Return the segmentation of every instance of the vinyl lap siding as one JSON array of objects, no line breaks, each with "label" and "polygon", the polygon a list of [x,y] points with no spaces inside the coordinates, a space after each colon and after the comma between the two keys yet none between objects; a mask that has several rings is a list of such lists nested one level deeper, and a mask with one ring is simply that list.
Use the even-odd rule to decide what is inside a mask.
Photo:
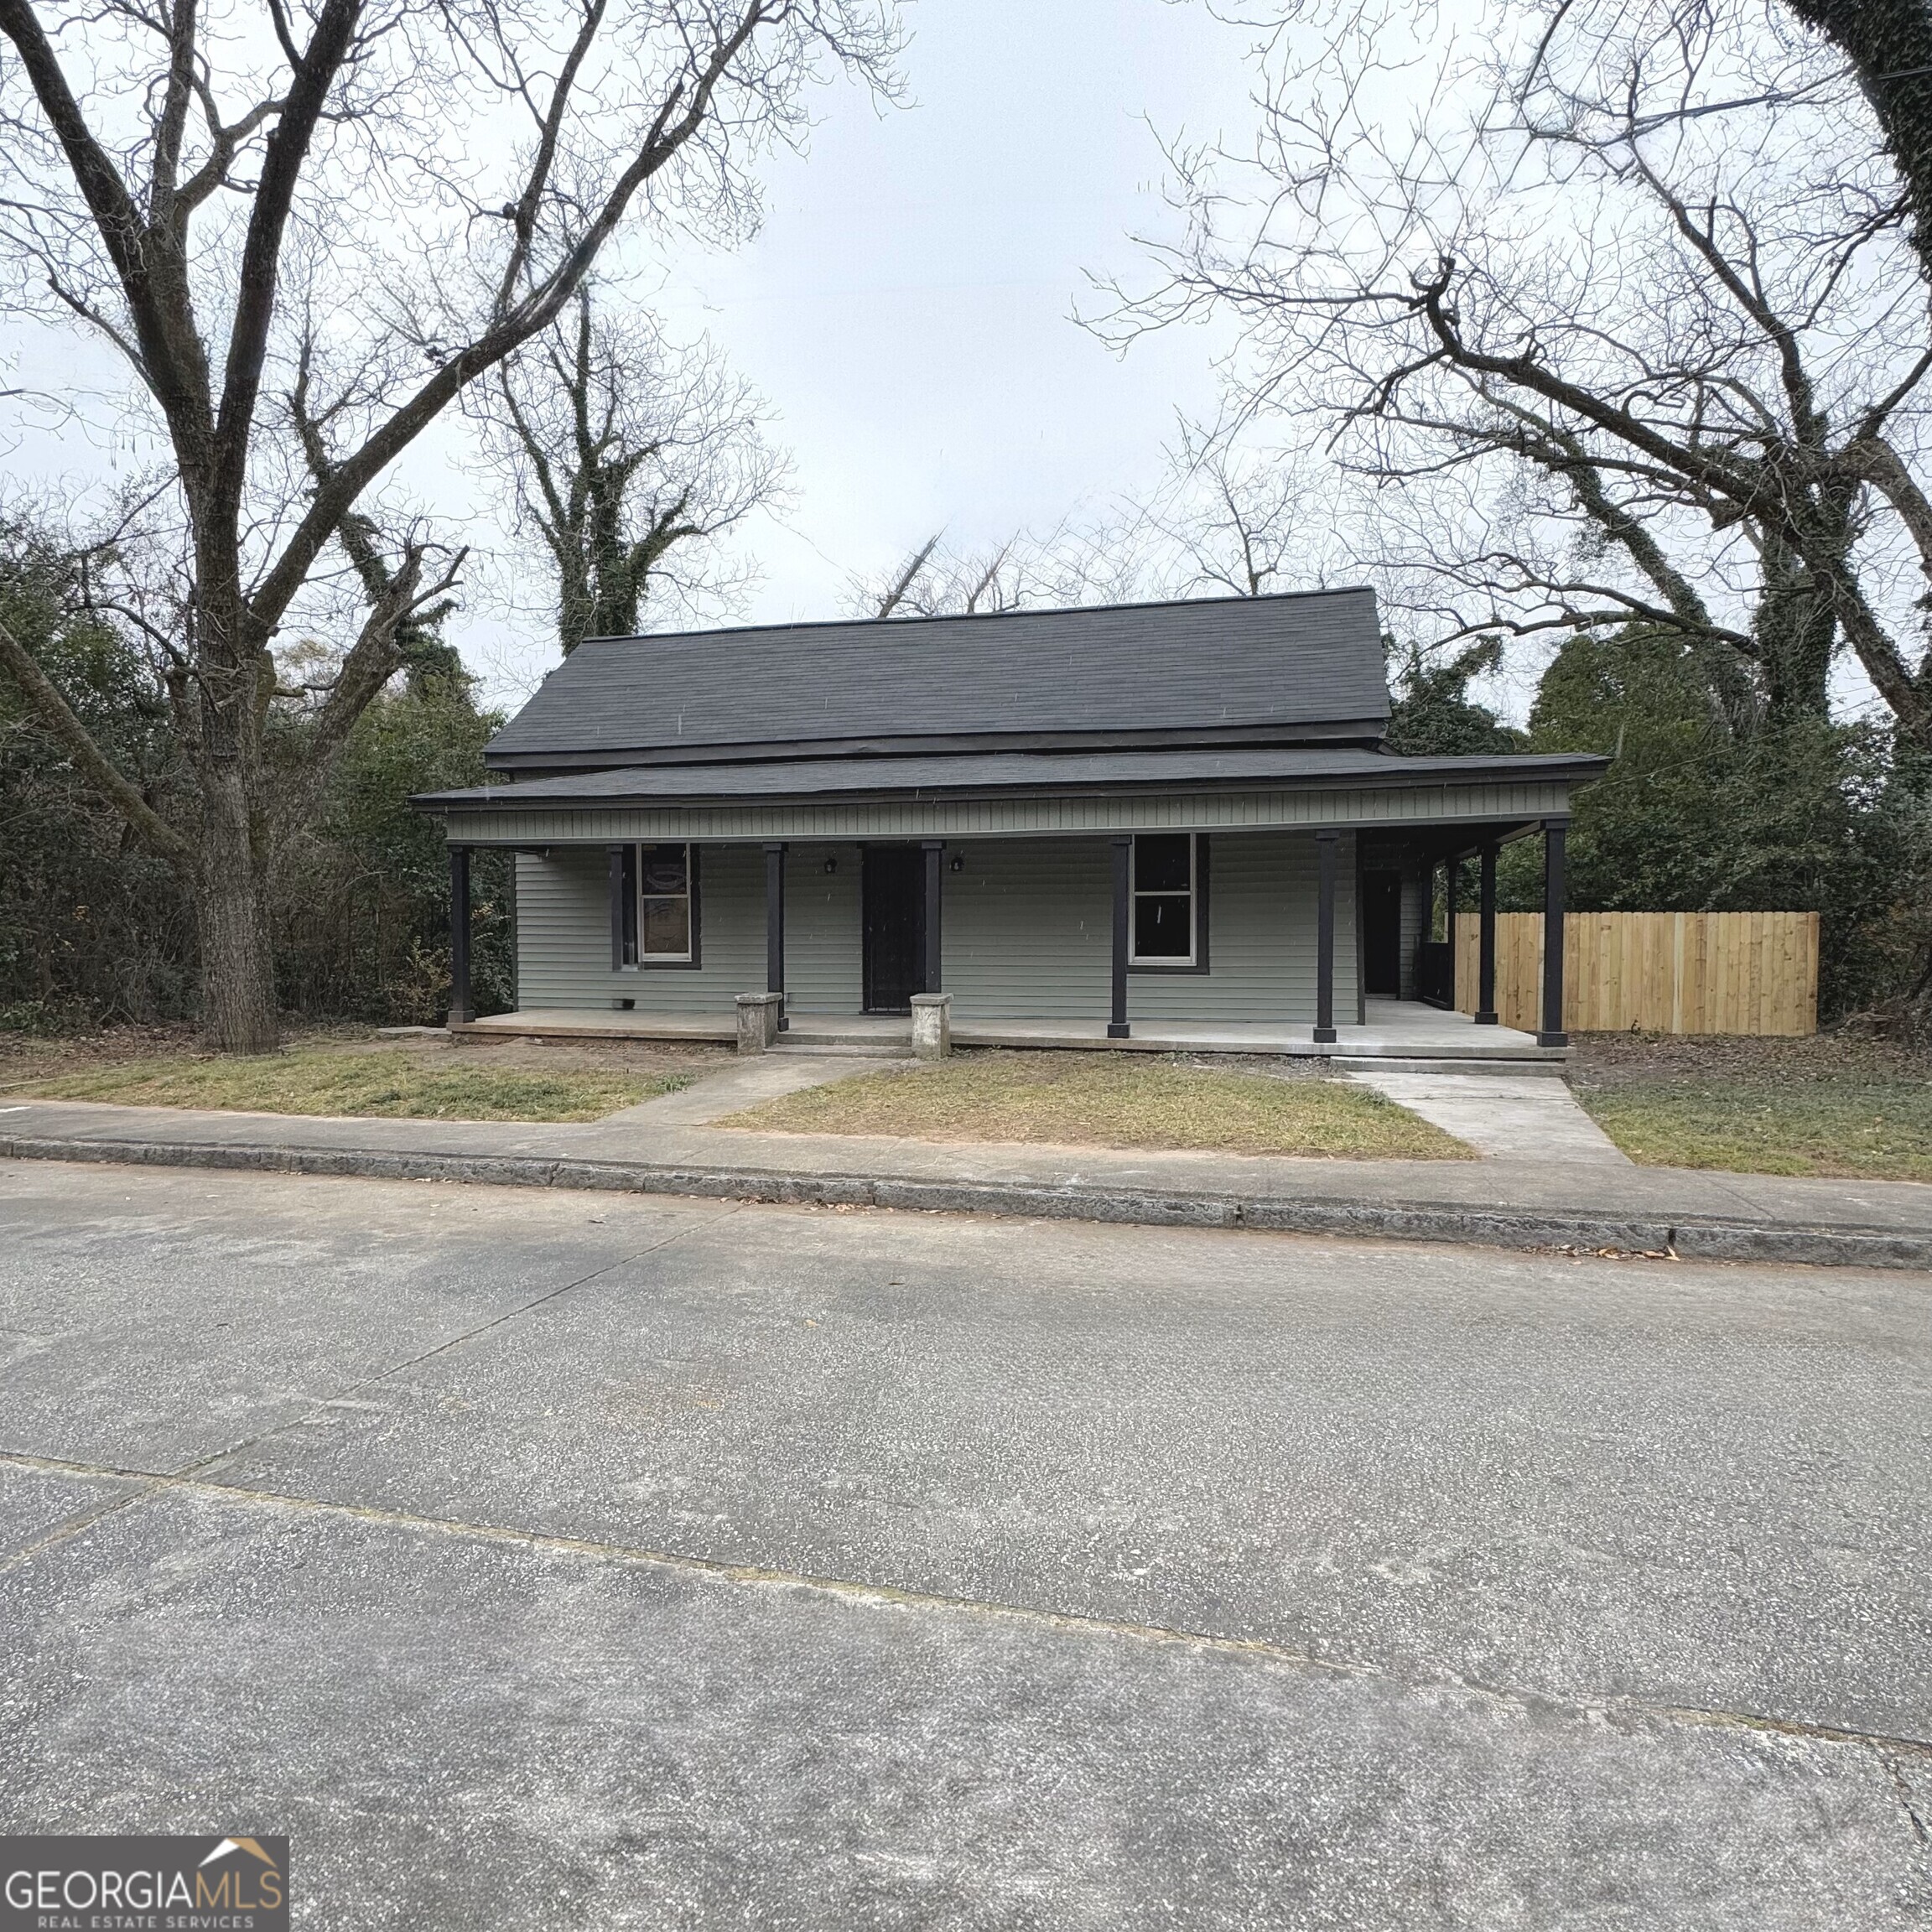
[{"label": "vinyl lap siding", "polygon": [[[956,1021],[1028,1017],[1105,1019],[1109,1007],[1111,953],[1111,857],[1105,841],[1002,841],[963,849],[965,869],[944,877],[943,972]],[[1210,841],[1208,973],[1130,972],[1129,1019],[1311,1021],[1315,1011],[1317,884],[1314,839],[1306,834],[1214,836]],[[1335,997],[1338,1014],[1352,1017],[1357,998],[1353,840],[1343,835],[1337,876]]]},{"label": "vinyl lap siding", "polygon": [[558,849],[548,859],[520,853],[517,859],[519,995],[523,1008],[609,1008],[620,999],[633,999],[639,1008],[672,1014],[730,1010],[736,993],[761,988],[765,974],[761,854],[756,848],[715,847],[703,849],[699,859],[700,966],[611,969],[607,855],[602,848]]},{"label": "vinyl lap siding", "polygon": [[[1108,1011],[1111,950],[1111,854],[1105,840],[1004,840],[959,848],[963,870],[943,873],[943,974],[958,1022],[1005,1018],[1104,1019]],[[700,854],[702,968],[610,970],[606,859],[601,849],[558,851],[547,860],[520,854],[517,863],[520,997],[524,1007],[604,1007],[628,996],[643,1010],[724,1012],[736,994],[764,985],[763,854],[755,846],[709,846]],[[1314,839],[1303,833],[1218,835],[1210,841],[1208,973],[1132,972],[1128,985],[1130,1019],[1311,1021],[1315,1007],[1317,881]],[[787,961],[791,1008],[800,1013],[854,1013],[861,1001],[860,860],[857,846],[793,846],[787,855]],[[1351,1018],[1357,1003],[1353,840],[1345,834],[1338,859],[1335,1000],[1338,1015]]]},{"label": "vinyl lap siding", "polygon": [[1105,1017],[1108,1009],[1111,949],[1111,857],[1106,841],[999,840],[962,848],[963,870],[943,872],[942,950],[943,986],[953,995],[953,1023],[1008,1017]]},{"label": "vinyl lap siding", "polygon": [[[672,1013],[729,1011],[737,993],[762,989],[766,972],[763,853],[756,846],[703,846],[699,855],[701,964],[696,969],[672,966],[610,969],[608,861],[604,848],[557,848],[548,859],[520,852],[517,857],[518,1003],[522,1008],[610,1008],[615,1000],[631,998],[640,1010]],[[802,1012],[854,1012],[861,999],[857,848],[793,847],[787,867],[787,973],[794,1009]],[[823,871],[828,855],[838,861],[834,875]]]},{"label": "vinyl lap siding", "polygon": [[1420,870],[1411,866],[1403,870],[1400,927],[1401,997],[1411,1000],[1415,998],[1416,947],[1429,936],[1424,930],[1424,875]]},{"label": "vinyl lap siding", "polygon": [[[860,853],[858,845],[794,844],[787,852],[787,970],[788,1008],[799,1013],[852,1014],[860,1011],[863,997],[860,914]],[[765,913],[761,869],[755,914],[762,947]],[[827,860],[835,862],[835,873],[825,873]],[[764,984],[761,952],[757,986]]]}]

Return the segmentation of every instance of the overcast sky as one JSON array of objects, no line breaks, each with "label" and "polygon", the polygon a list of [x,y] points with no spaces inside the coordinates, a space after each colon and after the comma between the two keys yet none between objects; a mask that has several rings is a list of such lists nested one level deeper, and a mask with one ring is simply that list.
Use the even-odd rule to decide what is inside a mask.
[{"label": "overcast sky", "polygon": [[[794,459],[795,504],[782,522],[761,518],[746,541],[766,574],[747,612],[756,621],[839,615],[849,574],[881,567],[942,527],[958,544],[998,539],[1025,524],[1045,532],[1072,511],[1157,478],[1176,407],[1211,408],[1213,339],[1198,329],[1144,344],[1121,361],[1069,319],[1088,270],[1131,270],[1143,259],[1129,236],[1161,221],[1161,158],[1154,132],[1235,133],[1249,124],[1244,34],[1218,23],[1201,4],[1139,0],[920,0],[908,8],[907,105],[882,110],[855,88],[823,91],[808,154],[780,157],[764,170],[769,212],[761,236],[730,256],[688,247],[673,257],[660,308],[677,333],[706,329],[776,408],[774,438]],[[467,637],[478,662],[507,680],[554,661],[552,641],[483,621]]]},{"label": "overcast sky", "polygon": [[[963,548],[1030,527],[1044,535],[1067,517],[1157,480],[1177,408],[1202,413],[1213,406],[1214,336],[1188,328],[1115,356],[1070,318],[1090,272],[1148,273],[1132,235],[1173,225],[1160,196],[1164,165],[1156,135],[1243,136],[1251,124],[1246,33],[1222,24],[1194,0],[912,0],[903,107],[884,107],[850,85],[817,91],[810,151],[764,164],[767,219],[754,242],[729,254],[688,243],[665,257],[655,306],[677,337],[708,331],[774,408],[771,436],[795,465],[792,506],[745,528],[743,544],[765,574],[745,614],[753,621],[841,615],[852,574],[880,569],[939,529]],[[526,693],[556,659],[552,622],[539,614],[505,621],[501,567],[479,557],[454,635],[499,701]],[[36,434],[30,422],[0,453],[12,481],[71,486],[136,470],[159,454],[123,434],[131,420],[109,407]],[[492,480],[480,473],[464,426],[449,419],[405,456],[394,480],[480,549],[502,543]],[[10,335],[11,379],[51,392],[118,392],[126,377],[112,352],[54,320]]]},{"label": "overcast sky", "polygon": [[[1211,415],[1226,327],[1173,329],[1118,357],[1072,319],[1075,303],[1097,307],[1091,273],[1144,285],[1156,273],[1135,235],[1175,233],[1158,136],[1245,148],[1254,128],[1249,30],[1217,21],[1202,0],[908,0],[905,105],[884,107],[850,85],[816,91],[808,152],[774,156],[761,168],[767,214],[761,233],[733,252],[680,242],[641,283],[674,340],[706,331],[772,406],[771,438],[793,465],[792,503],[744,527],[738,545],[763,574],[743,613],[749,621],[837,616],[848,606],[854,574],[876,575],[939,530],[960,549],[995,543],[1024,527],[1041,535],[1158,483],[1177,413]],[[500,483],[479,465],[469,429],[452,417],[424,437],[390,479],[475,550],[453,634],[494,702],[515,704],[557,660],[547,573],[506,559]],[[8,480],[70,495],[75,483],[141,470],[158,454],[122,441],[112,408],[0,442]],[[48,391],[123,388],[126,377],[111,352],[54,322],[13,333],[13,379]],[[1512,715],[1521,716],[1542,650],[1528,648],[1489,691]],[[1841,700],[1855,710],[1871,697],[1848,661],[1838,672]]]},{"label": "overcast sky", "polygon": [[1081,496],[1105,492],[1150,468],[1177,403],[1206,404],[1211,392],[1208,338],[1195,330],[1117,359],[1068,319],[1086,269],[1134,267],[1131,231],[1167,223],[1158,200],[1162,162],[1150,127],[1209,133],[1248,119],[1243,40],[1197,5],[1134,0],[918,0],[906,65],[911,104],[881,113],[847,90],[832,96],[808,157],[774,167],[766,231],[739,255],[689,262],[688,281],[737,362],[779,405],[802,486],[797,541],[772,553],[767,609],[782,615],[817,608],[843,570],[911,543],[942,522],[963,540],[1001,534],[1016,520],[1054,520]]}]

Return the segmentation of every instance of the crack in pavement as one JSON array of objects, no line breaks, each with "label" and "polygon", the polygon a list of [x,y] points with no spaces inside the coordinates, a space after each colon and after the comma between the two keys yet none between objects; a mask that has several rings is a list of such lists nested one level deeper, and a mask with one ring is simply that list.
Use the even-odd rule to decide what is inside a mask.
[{"label": "crack in pavement", "polygon": [[1898,1793],[1900,1802],[1916,1838],[1922,1846],[1932,1845],[1932,1831],[1918,1809],[1914,1792],[1894,1757],[1880,1751],[1879,1755]]},{"label": "crack in pavement", "polygon": [[[134,1487],[122,1508],[170,1492],[207,1501],[252,1504],[291,1513],[673,1572],[738,1586],[806,1592],[849,1603],[906,1610],[948,1612],[1070,1635],[1122,1639],[1239,1658],[1410,1691],[1446,1688],[1523,1710],[1611,1722],[1633,1718],[1678,1726],[1779,1736],[1803,1741],[1852,1746],[1872,1753],[1886,1766],[1922,1841],[1927,1834],[1902,1773],[1887,1753],[1932,1760],[1932,1741],[1728,1709],[1680,1705],[1636,1697],[1565,1698],[1446,1673],[1437,1677],[1405,1676],[1375,1663],[1306,1653],[1274,1641],[1042,1608],[699,1556],[671,1550],[303,1496],[186,1473],[162,1473],[0,1451],[0,1465],[80,1480],[122,1482]],[[12,1568],[58,1539],[48,1539],[6,1566]]]},{"label": "crack in pavement", "polygon": [[[96,1473],[134,1483],[129,1493],[64,1518],[40,1537],[0,1562],[0,1576],[4,1576],[40,1554],[60,1545],[161,1488],[200,1478],[394,1376],[511,1322],[607,1274],[663,1249],[689,1233],[705,1232],[742,1211],[745,1202],[732,1202],[719,1212],[680,1226],[660,1239],[620,1256],[415,1354],[347,1384],[332,1395],[316,1397],[296,1414],[248,1436],[204,1454],[170,1472],[143,1472],[101,1467]],[[94,1466],[0,1451],[0,1462],[43,1467],[49,1472],[78,1473]],[[237,1493],[244,1493],[231,1485],[212,1485]]]}]

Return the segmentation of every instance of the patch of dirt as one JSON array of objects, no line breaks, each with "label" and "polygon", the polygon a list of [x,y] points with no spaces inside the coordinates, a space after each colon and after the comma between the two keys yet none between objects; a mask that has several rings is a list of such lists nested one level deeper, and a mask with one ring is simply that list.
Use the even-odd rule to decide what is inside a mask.
[{"label": "patch of dirt", "polygon": [[0,1032],[0,1088],[121,1062],[195,1052],[199,1041],[199,1030],[190,1022],[151,1026],[121,1025],[89,1033],[47,1036]]},{"label": "patch of dirt", "polygon": [[1340,1080],[1327,1057],[1218,1053],[1211,1055],[1174,1055],[1176,1062],[1197,1071],[1265,1077],[1291,1082]]},{"label": "patch of dirt", "polygon": [[[1201,1072],[1267,1077],[1291,1082],[1339,1079],[1327,1057],[1265,1054],[1172,1052],[1124,1054],[1119,1057],[1136,1064],[1168,1064]],[[1051,1062],[1085,1063],[1095,1056],[1093,1049],[1058,1049],[1033,1050],[1002,1047],[955,1047],[951,1057],[958,1062],[983,1062],[995,1065],[1019,1052],[1042,1065]]]},{"label": "patch of dirt", "polygon": [[1932,1078],[1932,1052],[1903,1043],[1846,1033],[1826,1033],[1805,1037],[1688,1036],[1629,1032],[1574,1035],[1568,1075],[1573,1086],[1597,1091],[1670,1083],[1760,1087],[1828,1082],[1886,1083]]},{"label": "patch of dirt", "polygon": [[[423,1036],[383,1040],[366,1024],[291,1025],[283,1034],[288,1049],[327,1047],[336,1052],[434,1056],[441,1060],[460,1056],[460,1065],[481,1072],[509,1069],[548,1072],[625,1072],[649,1076],[681,1072],[694,1078],[723,1069],[736,1058],[731,1047],[703,1041],[595,1041],[547,1042],[523,1040],[458,1045],[444,1036]],[[0,1034],[0,1091],[72,1073],[164,1057],[200,1054],[200,1031],[190,1022],[162,1026],[118,1026],[92,1033],[49,1037]]]},{"label": "patch of dirt", "polygon": [[735,1064],[738,1059],[734,1047],[704,1041],[553,1041],[514,1040],[484,1044],[418,1040],[376,1043],[456,1056],[463,1066],[543,1072],[635,1072],[647,1074],[682,1072],[698,1078]]}]

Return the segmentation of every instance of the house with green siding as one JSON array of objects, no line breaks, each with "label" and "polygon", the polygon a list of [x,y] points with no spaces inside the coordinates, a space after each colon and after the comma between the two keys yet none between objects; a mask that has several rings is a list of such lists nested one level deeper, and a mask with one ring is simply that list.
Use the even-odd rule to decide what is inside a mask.
[{"label": "house with green siding", "polygon": [[[1374,593],[1349,590],[906,620],[840,621],[587,641],[562,663],[486,751],[492,783],[417,800],[444,823],[452,859],[453,1028],[515,1033],[735,1037],[747,1049],[865,1040],[976,1042],[1490,1058],[1561,1052],[1560,1000],[1534,1039],[1494,1026],[1494,860],[1504,841],[1534,836],[1544,845],[1547,909],[1561,913],[1563,839],[1572,791],[1604,768],[1589,756],[1410,758],[1384,749],[1389,704]],[[483,846],[514,851],[517,1010],[477,1020],[468,989],[469,854]],[[1448,947],[1433,937],[1437,884],[1474,860],[1483,942],[1474,1016],[1455,1014]],[[1561,989],[1561,940],[1545,976]]]}]

